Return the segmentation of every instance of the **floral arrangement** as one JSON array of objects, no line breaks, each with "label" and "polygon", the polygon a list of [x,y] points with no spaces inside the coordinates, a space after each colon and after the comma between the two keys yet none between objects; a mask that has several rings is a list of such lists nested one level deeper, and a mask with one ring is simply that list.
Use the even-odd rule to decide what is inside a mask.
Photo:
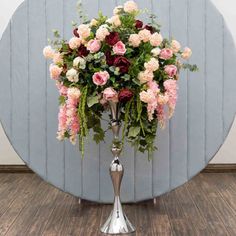
[{"label": "floral arrangement", "polygon": [[101,125],[102,113],[109,109],[108,101],[119,102],[121,113],[120,118],[123,122],[122,145],[126,139],[134,145],[142,152],[148,151],[150,155],[155,149],[154,142],[158,125],[164,128],[166,120],[174,114],[177,98],[179,73],[181,69],[197,70],[197,66],[182,62],[188,60],[192,54],[191,49],[187,47],[182,50],[179,41],[164,39],[160,32],[160,27],[156,21],[156,16],[148,14],[149,23],[145,25],[142,21],[138,20],[137,16],[142,12],[134,1],[127,1],[123,6],[119,6],[114,9],[112,18],[108,18],[99,12],[99,17],[90,21],[81,16],[83,23],[79,25],[74,24],[73,35],[69,41],[61,40],[58,32],[54,30],[55,40],[50,41],[50,46],[44,48],[43,53],[46,58],[54,60],[50,67],[50,76],[55,81],[60,94],[59,100],[60,104],[59,115],[58,140],[69,138],[74,145],[79,137],[80,150],[84,153],[84,140],[92,128],[93,132],[93,139],[98,143],[104,139],[105,133]]}]

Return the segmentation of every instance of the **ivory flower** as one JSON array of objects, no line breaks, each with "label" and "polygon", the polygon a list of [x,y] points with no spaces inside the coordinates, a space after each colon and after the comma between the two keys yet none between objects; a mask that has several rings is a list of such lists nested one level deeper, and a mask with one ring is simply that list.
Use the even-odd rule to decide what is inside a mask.
[{"label": "ivory flower", "polygon": [[69,70],[68,70],[66,74],[67,79],[71,82],[73,82],[77,83],[79,80],[79,75],[78,71],[73,68]]},{"label": "ivory flower", "polygon": [[174,53],[178,53],[180,51],[181,47],[180,43],[176,40],[172,40],[171,44],[171,48]]},{"label": "ivory flower", "polygon": [[81,69],[85,69],[86,65],[86,61],[81,57],[76,57],[73,61],[73,66],[75,67],[79,67]]},{"label": "ivory flower", "polygon": [[115,15],[113,16],[106,21],[106,22],[111,24],[116,27],[119,27],[121,25],[121,21],[119,15]]},{"label": "ivory flower", "polygon": [[72,37],[69,41],[69,47],[74,50],[75,49],[79,48],[81,44],[81,39],[77,37]]},{"label": "ivory flower", "polygon": [[161,49],[157,47],[153,49],[152,48],[151,52],[154,57],[156,57],[160,54],[161,50]]},{"label": "ivory flower", "polygon": [[106,25],[103,25],[99,27],[96,33],[96,38],[101,41],[104,41],[107,35],[108,36],[110,34],[109,30],[108,30]]}]

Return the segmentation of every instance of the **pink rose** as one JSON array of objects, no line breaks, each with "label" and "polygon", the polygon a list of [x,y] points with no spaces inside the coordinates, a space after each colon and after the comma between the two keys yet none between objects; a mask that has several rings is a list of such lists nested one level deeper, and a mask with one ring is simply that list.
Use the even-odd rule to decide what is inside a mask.
[{"label": "pink rose", "polygon": [[50,77],[55,80],[57,80],[62,72],[63,70],[63,69],[56,65],[51,64],[49,69],[50,73]]},{"label": "pink rose", "polygon": [[90,40],[88,43],[87,48],[91,53],[95,53],[99,51],[101,47],[101,42],[99,40],[93,39],[95,40]]},{"label": "pink rose", "polygon": [[118,41],[113,47],[113,50],[114,54],[119,55],[124,55],[126,53],[126,49],[125,45],[122,41]]},{"label": "pink rose", "polygon": [[169,78],[173,78],[177,73],[177,67],[174,65],[166,65],[164,69],[166,73],[169,77]]},{"label": "pink rose", "polygon": [[165,60],[170,59],[173,55],[173,51],[172,50],[168,48],[163,48],[165,49],[162,49],[159,56],[160,58]]},{"label": "pink rose", "polygon": [[110,87],[106,88],[103,92],[103,98],[107,101],[119,102],[118,101],[118,94],[113,88]]},{"label": "pink rose", "polygon": [[109,73],[106,71],[99,71],[101,72],[97,72],[93,75],[92,80],[93,78],[93,83],[97,85],[97,86],[101,86],[105,85],[110,77]]}]

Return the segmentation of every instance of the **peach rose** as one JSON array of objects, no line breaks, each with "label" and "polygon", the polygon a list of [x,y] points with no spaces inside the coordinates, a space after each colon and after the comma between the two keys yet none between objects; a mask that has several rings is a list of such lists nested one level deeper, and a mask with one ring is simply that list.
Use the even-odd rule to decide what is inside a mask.
[{"label": "peach rose", "polygon": [[132,1],[127,1],[124,5],[124,11],[128,13],[137,12],[138,11],[138,7],[136,3],[135,2],[131,0]]},{"label": "peach rose", "polygon": [[173,51],[172,50],[168,48],[165,48],[161,50],[159,57],[162,59],[166,60],[170,59],[173,55]]},{"label": "peach rose", "polygon": [[163,39],[162,35],[158,33],[155,33],[151,35],[150,40],[150,44],[155,47],[160,46],[161,42],[162,44]]},{"label": "peach rose", "polygon": [[139,46],[141,42],[140,38],[138,34],[131,34],[129,38],[129,44],[133,47],[138,47]]},{"label": "peach rose", "polygon": [[190,48],[186,47],[181,55],[183,59],[188,60],[190,58],[192,54],[192,50]]},{"label": "peach rose", "polygon": [[69,42],[69,47],[74,50],[75,49],[79,48],[81,44],[81,39],[77,37],[74,37],[70,39]]},{"label": "peach rose", "polygon": [[71,82],[77,83],[79,80],[79,74],[77,70],[73,68],[69,70],[68,70],[66,74],[67,79]]},{"label": "peach rose", "polygon": [[90,40],[87,45],[87,48],[91,53],[95,53],[99,51],[101,47],[101,42],[99,40],[93,39],[95,40]]},{"label": "peach rose", "polygon": [[122,5],[118,5],[120,6],[115,7],[113,11],[114,16],[115,15],[118,15],[121,11],[122,8],[123,10],[123,6]]},{"label": "peach rose", "polygon": [[144,84],[145,83],[153,80],[154,76],[153,72],[151,72],[147,70],[143,71],[139,73],[138,78],[141,84]]},{"label": "peach rose", "polygon": [[118,93],[111,87],[106,88],[103,92],[103,100],[104,98],[107,102],[108,101],[118,102]]},{"label": "peach rose", "polygon": [[93,75],[92,80],[93,78],[93,83],[97,85],[97,86],[101,86],[105,85],[110,77],[109,73],[106,71],[99,71],[101,72],[97,72]]},{"label": "peach rose", "polygon": [[156,57],[160,54],[161,50],[161,49],[157,47],[153,49],[152,48],[151,52],[154,57]]},{"label": "peach rose", "polygon": [[119,27],[121,25],[121,21],[119,15],[114,15],[116,16],[113,16],[106,21],[106,22],[111,24],[116,27]]},{"label": "peach rose", "polygon": [[57,80],[62,72],[63,70],[63,69],[56,65],[52,64],[51,64],[49,69],[50,73],[50,77],[55,80]]},{"label": "peach rose", "polygon": [[181,44],[176,40],[172,40],[171,44],[171,48],[174,53],[178,53],[179,52],[181,48]]},{"label": "peach rose", "polygon": [[176,66],[174,65],[168,65],[164,67],[164,70],[169,77],[169,78],[173,78],[177,73],[178,70]]},{"label": "peach rose", "polygon": [[63,64],[63,56],[58,52],[54,54],[53,59],[54,64]]},{"label": "peach rose", "polygon": [[69,97],[73,99],[79,99],[81,95],[81,93],[79,89],[75,87],[72,87],[68,88],[68,93],[67,91],[68,97]]},{"label": "peach rose", "polygon": [[90,25],[82,24],[78,26],[78,30],[77,31],[81,38],[84,39],[88,38],[90,35],[91,30],[89,26]]},{"label": "peach rose", "polygon": [[118,41],[113,47],[113,50],[114,54],[119,55],[124,55],[126,53],[126,49],[125,45],[122,41]]},{"label": "peach rose", "polygon": [[103,25],[99,27],[96,33],[96,38],[101,41],[104,41],[106,37],[106,35],[107,37],[110,33],[107,28],[109,27],[107,25]]},{"label": "peach rose", "polygon": [[140,31],[139,32],[138,34],[140,38],[143,42],[148,42],[150,40],[151,36],[151,32],[149,30],[145,29],[144,29]]},{"label": "peach rose", "polygon": [[145,63],[144,66],[146,70],[153,72],[159,69],[159,61],[157,59],[153,58],[151,58],[151,60]]},{"label": "peach rose", "polygon": [[51,46],[46,46],[43,50],[43,54],[46,59],[53,59],[55,51],[53,50]]},{"label": "peach rose", "polygon": [[145,103],[153,103],[156,99],[156,97],[152,90],[148,89],[147,91],[142,91],[140,94],[140,100]]}]

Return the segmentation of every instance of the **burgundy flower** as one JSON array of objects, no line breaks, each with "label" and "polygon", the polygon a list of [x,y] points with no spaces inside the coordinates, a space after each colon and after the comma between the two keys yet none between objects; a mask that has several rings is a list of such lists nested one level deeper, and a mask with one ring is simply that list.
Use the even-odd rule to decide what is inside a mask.
[{"label": "burgundy flower", "polygon": [[128,59],[122,56],[119,56],[115,58],[114,62],[114,66],[118,67],[119,68],[121,73],[127,73],[129,69],[130,63]]},{"label": "burgundy flower", "polygon": [[135,25],[135,26],[137,29],[141,29],[143,26],[143,22],[139,20],[136,20]]},{"label": "burgundy flower", "polygon": [[152,33],[156,32],[155,31],[155,29],[151,26],[147,25],[143,28],[148,30]]},{"label": "burgundy flower", "polygon": [[116,32],[112,32],[107,36],[106,36],[105,40],[107,44],[111,45],[109,46],[114,46],[119,40],[120,42],[119,34]]},{"label": "burgundy flower", "polygon": [[123,103],[127,102],[131,100],[133,96],[133,92],[131,90],[127,88],[122,88],[124,89],[121,89],[118,95],[118,98],[119,102],[123,102]]},{"label": "burgundy flower", "polygon": [[84,56],[86,56],[90,53],[89,52],[85,46],[83,45],[81,45],[78,50],[78,56],[82,56],[80,57]]},{"label": "burgundy flower", "polygon": [[78,28],[75,28],[73,31],[74,36],[79,38],[80,36],[78,32]]},{"label": "burgundy flower", "polygon": [[107,65],[112,66],[113,66],[115,58],[116,57],[112,56],[110,51],[107,51],[105,52],[106,60]]}]

